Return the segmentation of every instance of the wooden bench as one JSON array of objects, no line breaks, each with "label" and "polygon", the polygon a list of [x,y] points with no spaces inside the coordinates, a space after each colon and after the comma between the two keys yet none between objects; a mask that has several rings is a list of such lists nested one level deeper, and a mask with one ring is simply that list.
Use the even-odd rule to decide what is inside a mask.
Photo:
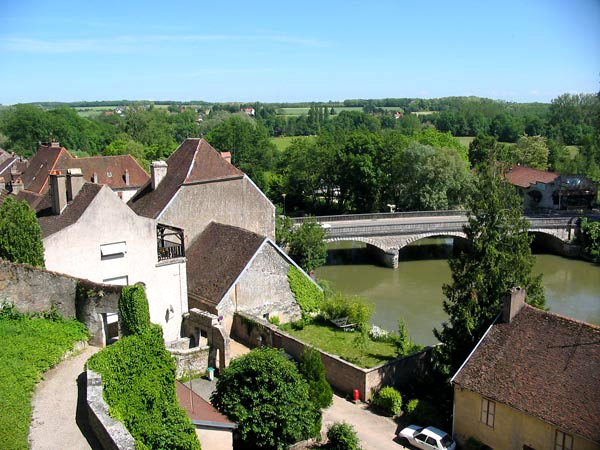
[{"label": "wooden bench", "polygon": [[335,326],[344,330],[345,331],[354,331],[355,324],[348,323],[348,317],[342,317],[344,318],[330,319],[330,322],[334,324]]}]

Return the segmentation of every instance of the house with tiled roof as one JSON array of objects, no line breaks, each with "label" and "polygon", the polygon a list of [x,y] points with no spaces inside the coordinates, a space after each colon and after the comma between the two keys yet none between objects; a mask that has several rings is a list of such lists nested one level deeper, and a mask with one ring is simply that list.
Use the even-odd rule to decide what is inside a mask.
[{"label": "house with tiled roof", "polygon": [[[38,220],[41,229],[46,269],[101,283],[124,285],[144,283],[148,299],[151,321],[162,326],[165,342],[174,341],[180,337],[182,317],[187,311],[186,264],[183,245],[183,230],[163,224],[154,219],[138,216],[105,185],[86,182],[79,169],[71,169],[66,173],[54,170],[48,178],[49,187],[45,194],[33,197],[36,203]],[[110,334],[110,324],[118,320],[116,314],[101,318],[105,324],[105,343],[115,336]]]},{"label": "house with tiled roof", "polygon": [[589,209],[595,206],[597,195],[597,184],[583,175],[562,175],[558,173],[531,168],[526,166],[519,165],[510,169],[504,176],[506,180],[517,188],[523,198],[525,210],[551,209],[555,210],[570,209]]},{"label": "house with tiled roof", "polygon": [[186,247],[188,296],[189,306],[221,317],[226,331],[230,331],[234,312],[243,312],[265,319],[276,317],[283,323],[301,319],[301,310],[289,285],[288,272],[292,266],[301,271],[309,282],[315,283],[279,246],[269,238],[238,227],[212,222]]},{"label": "house with tiled roof", "polygon": [[211,221],[242,228],[274,240],[275,232],[275,207],[250,178],[226,159],[204,139],[186,139],[166,161],[157,161],[152,163],[151,178],[127,204],[139,215],[172,224],[185,230],[186,243],[190,242],[204,230]]},{"label": "house with tiled roof", "polygon": [[506,298],[502,311],[453,378],[454,400],[453,433],[456,440],[462,444],[470,437],[494,449],[540,449],[577,450],[600,449],[600,327],[541,310],[525,304],[525,291],[516,287]]},{"label": "house with tiled roof", "polygon": [[33,194],[42,195],[47,193],[50,173],[55,170],[64,171],[77,168],[81,170],[85,180],[92,183],[108,185],[125,203],[151,178],[131,155],[99,156],[80,158],[73,157],[68,151],[57,142],[53,142],[49,145],[41,145],[28,163],[20,176],[23,186],[12,186],[12,190],[16,194],[21,190],[25,190]]}]

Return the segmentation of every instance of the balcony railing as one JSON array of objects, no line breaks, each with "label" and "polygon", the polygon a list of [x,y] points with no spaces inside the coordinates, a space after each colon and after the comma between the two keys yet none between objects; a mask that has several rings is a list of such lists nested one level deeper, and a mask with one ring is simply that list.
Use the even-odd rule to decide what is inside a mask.
[{"label": "balcony railing", "polygon": [[184,237],[183,230],[175,227],[159,224],[157,226],[157,239],[158,261],[184,257],[185,256],[184,243]]}]

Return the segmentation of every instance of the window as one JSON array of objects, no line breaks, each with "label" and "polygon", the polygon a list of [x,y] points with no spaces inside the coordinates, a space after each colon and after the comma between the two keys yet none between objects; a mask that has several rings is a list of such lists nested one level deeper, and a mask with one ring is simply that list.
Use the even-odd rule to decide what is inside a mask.
[{"label": "window", "polygon": [[107,171],[107,177],[112,178],[112,173],[111,171]]},{"label": "window", "polygon": [[427,437],[426,442],[428,444],[435,448],[437,448],[437,442],[434,438],[430,437]]},{"label": "window", "polygon": [[555,450],[573,450],[573,437],[568,434],[558,430],[556,430],[555,435]]},{"label": "window", "polygon": [[120,257],[124,256],[127,250],[126,242],[118,242],[116,243],[106,244],[100,246],[101,254],[101,258],[104,259],[111,258]]},{"label": "window", "polygon": [[482,399],[481,416],[480,421],[485,424],[493,428],[494,427],[495,411],[495,402],[484,398]]}]

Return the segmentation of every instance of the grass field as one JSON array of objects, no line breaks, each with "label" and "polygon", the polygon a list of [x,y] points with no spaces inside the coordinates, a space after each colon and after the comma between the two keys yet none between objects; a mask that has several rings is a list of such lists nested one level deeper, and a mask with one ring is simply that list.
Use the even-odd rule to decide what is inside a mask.
[{"label": "grass field", "polygon": [[28,436],[31,419],[31,399],[34,388],[44,372],[59,362],[62,355],[78,341],[87,339],[87,334],[82,324],[75,321],[52,321],[40,318],[15,320],[0,318],[0,398],[0,448],[7,450],[28,448]]},{"label": "grass field", "polygon": [[296,139],[311,139],[314,137],[310,136],[285,136],[283,137],[274,137],[270,138],[270,141],[276,145],[277,149],[281,152],[285,151],[292,141]]},{"label": "grass field", "polygon": [[[295,116],[304,115],[308,114],[310,108],[306,107],[307,108],[280,108],[277,110],[279,115],[290,116]],[[338,114],[343,111],[362,111],[362,107],[334,107],[335,114]],[[332,107],[327,106],[328,112]],[[327,105],[321,105],[322,107]]]},{"label": "grass field", "polygon": [[301,330],[286,329],[286,332],[326,352],[337,355],[361,367],[368,368],[382,364],[396,358],[397,355],[395,346],[392,343],[368,341],[368,345],[362,356],[354,341],[359,332],[353,332],[343,331],[336,327],[325,325],[311,324],[306,326]]}]

